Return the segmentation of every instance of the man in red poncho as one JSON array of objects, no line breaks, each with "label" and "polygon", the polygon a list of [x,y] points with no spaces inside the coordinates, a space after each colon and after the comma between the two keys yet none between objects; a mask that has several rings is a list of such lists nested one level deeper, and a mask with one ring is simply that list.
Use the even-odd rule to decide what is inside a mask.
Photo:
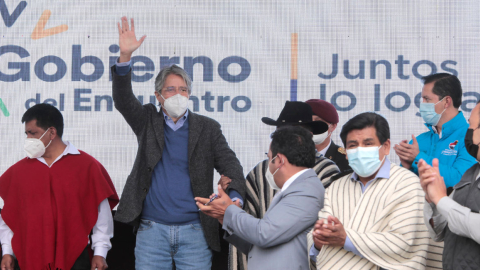
[{"label": "man in red poncho", "polygon": [[[62,141],[63,127],[63,116],[54,106],[46,104],[37,104],[26,111],[22,118],[27,136],[24,147],[28,157],[21,160],[9,168],[0,178],[0,196],[4,201],[4,207],[1,212],[0,225],[0,241],[2,245],[2,255],[1,270],[13,270],[19,267],[23,270],[69,269],[104,269],[108,267],[105,260],[107,253],[111,247],[110,239],[113,235],[113,222],[111,210],[118,202],[118,196],[109,175],[101,164],[94,158],[82,151],[77,150],[71,143]],[[87,246],[90,242],[89,236],[92,231],[91,246],[94,251],[94,258],[90,261]],[[19,265],[14,268],[15,256]]]}]

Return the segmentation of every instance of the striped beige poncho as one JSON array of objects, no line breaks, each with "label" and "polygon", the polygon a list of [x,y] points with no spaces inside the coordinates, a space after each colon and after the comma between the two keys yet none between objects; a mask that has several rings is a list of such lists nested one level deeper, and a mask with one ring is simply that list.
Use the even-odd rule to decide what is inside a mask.
[{"label": "striped beige poncho", "polygon": [[[326,218],[330,215],[337,217],[343,225],[349,238],[357,249],[365,257],[363,258],[340,247],[325,246],[321,249],[316,262],[317,269],[377,269],[381,268],[390,269],[441,269],[443,243],[436,243],[431,240],[423,219],[423,212],[424,194],[417,176],[408,170],[391,163],[390,179],[379,178],[371,183],[363,193],[359,182],[351,179],[351,174],[343,177],[332,183],[326,191],[325,196],[324,208],[319,212],[319,218]],[[308,251],[313,244],[311,231],[308,235]]]},{"label": "striped beige poncho", "polygon": [[[261,219],[268,208],[276,192],[269,185],[266,180],[265,176],[268,160],[264,160],[256,165],[249,173],[246,178],[246,194],[244,210],[248,213],[257,218]],[[332,181],[331,177],[340,171],[333,161],[324,157],[316,157],[314,169],[319,179],[321,180],[324,187],[328,187]],[[247,257],[234,246],[230,244],[229,261],[229,270],[247,270]]]}]

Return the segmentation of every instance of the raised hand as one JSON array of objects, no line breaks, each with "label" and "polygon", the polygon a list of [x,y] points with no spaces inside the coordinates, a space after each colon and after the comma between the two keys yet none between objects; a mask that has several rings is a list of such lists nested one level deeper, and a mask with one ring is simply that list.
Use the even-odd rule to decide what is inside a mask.
[{"label": "raised hand", "polygon": [[399,157],[402,164],[405,168],[410,169],[413,162],[419,153],[419,146],[417,141],[414,135],[412,135],[412,145],[411,145],[405,140],[402,141],[394,146],[394,149],[396,153]]},{"label": "raised hand", "polygon": [[121,23],[117,23],[119,34],[120,57],[119,60],[120,63],[130,61],[132,53],[137,49],[138,49],[145,39],[146,35],[142,36],[139,41],[136,39],[134,23],[134,19],[131,17],[131,27],[129,27],[128,20],[126,16],[121,18]]},{"label": "raised hand", "polygon": [[421,159],[418,164],[418,169],[420,181],[421,186],[425,193],[425,197],[426,201],[430,203],[431,201],[430,197],[428,195],[427,185],[431,182],[432,177],[435,177],[435,173],[431,166],[426,163],[423,159]]},{"label": "raised hand", "polygon": [[447,196],[447,192],[445,183],[444,178],[440,175],[439,168],[439,162],[437,158],[433,159],[431,168],[429,172],[426,176],[425,182],[429,199],[436,205],[443,197]]}]

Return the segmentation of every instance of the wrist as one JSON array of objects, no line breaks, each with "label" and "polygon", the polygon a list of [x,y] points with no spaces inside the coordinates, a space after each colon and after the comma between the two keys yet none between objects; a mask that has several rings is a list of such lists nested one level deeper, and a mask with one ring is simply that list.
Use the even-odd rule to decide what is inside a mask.
[{"label": "wrist", "polygon": [[109,248],[104,247],[100,246],[96,246],[98,247],[94,247],[94,256],[99,256],[103,258],[106,258],[107,254],[108,254]]},{"label": "wrist", "polygon": [[432,202],[426,194],[425,196],[425,200],[429,203],[431,203]]},{"label": "wrist", "polygon": [[118,59],[119,63],[127,62],[131,60],[132,53],[122,53],[121,51],[120,55],[119,60]]},{"label": "wrist", "polygon": [[411,162],[407,160],[401,160],[401,163],[404,168],[409,169],[412,167],[412,162]]},{"label": "wrist", "polygon": [[225,212],[229,206],[234,205],[235,207],[235,203],[234,202],[230,200],[230,201],[226,203],[226,205],[223,210],[223,212]]},{"label": "wrist", "polygon": [[433,199],[432,197],[432,202],[436,205],[437,205],[439,201],[443,198],[447,196],[446,194],[442,194],[442,195],[434,197]]}]

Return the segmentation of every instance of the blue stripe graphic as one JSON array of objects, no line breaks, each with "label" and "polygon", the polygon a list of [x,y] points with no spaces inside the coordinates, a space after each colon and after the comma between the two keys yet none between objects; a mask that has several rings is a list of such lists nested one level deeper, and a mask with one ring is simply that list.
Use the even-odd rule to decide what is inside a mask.
[{"label": "blue stripe graphic", "polygon": [[297,101],[297,80],[295,79],[291,79],[290,86],[290,101]]}]

